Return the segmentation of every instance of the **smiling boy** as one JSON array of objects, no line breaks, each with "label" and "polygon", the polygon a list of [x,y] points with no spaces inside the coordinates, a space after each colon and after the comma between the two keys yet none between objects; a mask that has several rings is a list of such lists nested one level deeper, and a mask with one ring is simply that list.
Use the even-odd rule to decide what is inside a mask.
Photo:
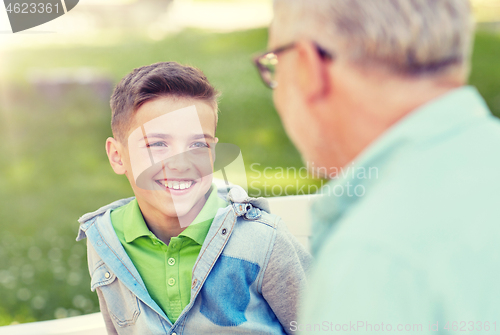
[{"label": "smiling boy", "polygon": [[[118,174],[125,174],[129,180],[139,206],[150,230],[166,244],[172,237],[177,235],[194,220],[206,202],[205,196],[212,185],[212,168],[210,158],[214,147],[218,140],[215,136],[215,124],[216,112],[213,104],[199,99],[173,96],[162,96],[146,102],[140,106],[130,127],[131,131],[127,142],[109,138],[106,144],[107,153],[114,171]],[[145,178],[140,178],[140,173],[146,173]],[[135,183],[141,179],[142,185]],[[194,151],[197,155],[188,155]]]},{"label": "smiling boy", "polygon": [[81,218],[78,240],[87,237],[89,270],[91,275],[91,289],[97,291],[108,334],[290,334],[290,323],[295,320],[298,296],[305,282],[305,272],[311,260],[309,255],[290,233],[279,218],[270,214],[266,200],[249,198],[240,186],[231,188],[226,200],[220,197],[212,179],[217,140],[215,133],[217,122],[217,92],[199,70],[172,62],[154,64],[136,69],[118,83],[111,99],[113,137],[106,140],[106,149],[112,169],[118,174],[125,174],[136,197],[117,201]]}]

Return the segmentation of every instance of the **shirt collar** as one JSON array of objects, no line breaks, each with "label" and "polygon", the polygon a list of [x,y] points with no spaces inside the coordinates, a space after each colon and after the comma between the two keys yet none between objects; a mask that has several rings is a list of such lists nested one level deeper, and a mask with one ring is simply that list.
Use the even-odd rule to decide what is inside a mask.
[{"label": "shirt collar", "polygon": [[212,223],[215,216],[216,216],[218,209],[223,208],[227,206],[227,202],[219,197],[217,193],[217,187],[213,184],[210,191],[206,193],[209,194],[205,204],[200,212],[195,219],[179,236],[183,236],[188,237],[200,245],[202,245],[204,241]]},{"label": "shirt collar", "polygon": [[[227,206],[227,202],[219,197],[217,194],[217,188],[215,184],[213,184],[207,193],[208,197],[205,204],[200,212],[193,221],[179,236],[184,236],[190,238],[197,243],[202,245],[209,230],[212,222],[219,208],[223,208]],[[136,199],[134,199],[128,204],[124,214],[125,219],[123,223],[125,241],[129,243],[133,242],[137,238],[145,236],[154,238],[154,234],[150,231],[145,222]]]},{"label": "shirt collar", "polygon": [[130,203],[126,205],[128,207],[125,209],[123,226],[124,232],[124,237],[126,242],[129,243],[133,242],[137,238],[145,236],[152,237],[153,235],[147,226],[142,215],[140,208],[136,199],[133,199]]}]

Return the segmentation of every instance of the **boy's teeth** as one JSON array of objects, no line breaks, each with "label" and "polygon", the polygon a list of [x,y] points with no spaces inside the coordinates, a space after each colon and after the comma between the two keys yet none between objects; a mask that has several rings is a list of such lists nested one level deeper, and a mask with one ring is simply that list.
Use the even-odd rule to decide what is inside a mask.
[{"label": "boy's teeth", "polygon": [[165,183],[168,189],[169,188],[176,190],[183,190],[188,188],[192,186],[193,182],[194,181],[168,181]]}]

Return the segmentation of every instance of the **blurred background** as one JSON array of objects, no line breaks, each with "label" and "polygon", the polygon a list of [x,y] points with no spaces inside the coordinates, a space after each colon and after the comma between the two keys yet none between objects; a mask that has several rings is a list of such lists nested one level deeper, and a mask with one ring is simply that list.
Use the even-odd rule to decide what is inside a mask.
[{"label": "blurred background", "polygon": [[[272,19],[272,2],[268,0],[139,0],[81,0],[75,8],[60,18],[24,32],[12,34],[4,7],[0,8],[0,242],[0,326],[79,315],[98,311],[97,297],[90,290],[90,282],[86,262],[85,242],[75,243],[78,226],[77,219],[83,214],[117,199],[133,195],[125,177],[115,175],[110,168],[104,149],[105,139],[111,135],[109,97],[116,82],[134,68],[160,61],[176,61],[201,68],[210,80],[222,93],[218,134],[221,142],[234,143],[241,148],[247,171],[247,180],[251,195],[284,196],[283,188],[270,185],[294,185],[286,190],[301,193],[314,192],[323,181],[286,174],[286,168],[301,168],[303,164],[297,152],[286,136],[272,103],[271,91],[262,84],[251,61],[252,55],[266,49],[267,33],[265,27]],[[478,26],[475,43],[470,83],[478,88],[495,115],[500,116],[500,0],[474,0],[473,4]],[[272,178],[266,180],[261,173],[266,166],[272,168]]]}]

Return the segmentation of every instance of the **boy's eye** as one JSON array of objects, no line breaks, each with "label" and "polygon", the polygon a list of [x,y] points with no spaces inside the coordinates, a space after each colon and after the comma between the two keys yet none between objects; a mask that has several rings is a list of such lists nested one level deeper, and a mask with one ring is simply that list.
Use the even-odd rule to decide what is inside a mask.
[{"label": "boy's eye", "polygon": [[147,143],[146,147],[167,147],[166,143],[164,142],[158,141],[160,142],[157,142]]},{"label": "boy's eye", "polygon": [[204,142],[196,142],[191,145],[192,148],[199,148],[208,147],[210,146],[206,143]]}]

